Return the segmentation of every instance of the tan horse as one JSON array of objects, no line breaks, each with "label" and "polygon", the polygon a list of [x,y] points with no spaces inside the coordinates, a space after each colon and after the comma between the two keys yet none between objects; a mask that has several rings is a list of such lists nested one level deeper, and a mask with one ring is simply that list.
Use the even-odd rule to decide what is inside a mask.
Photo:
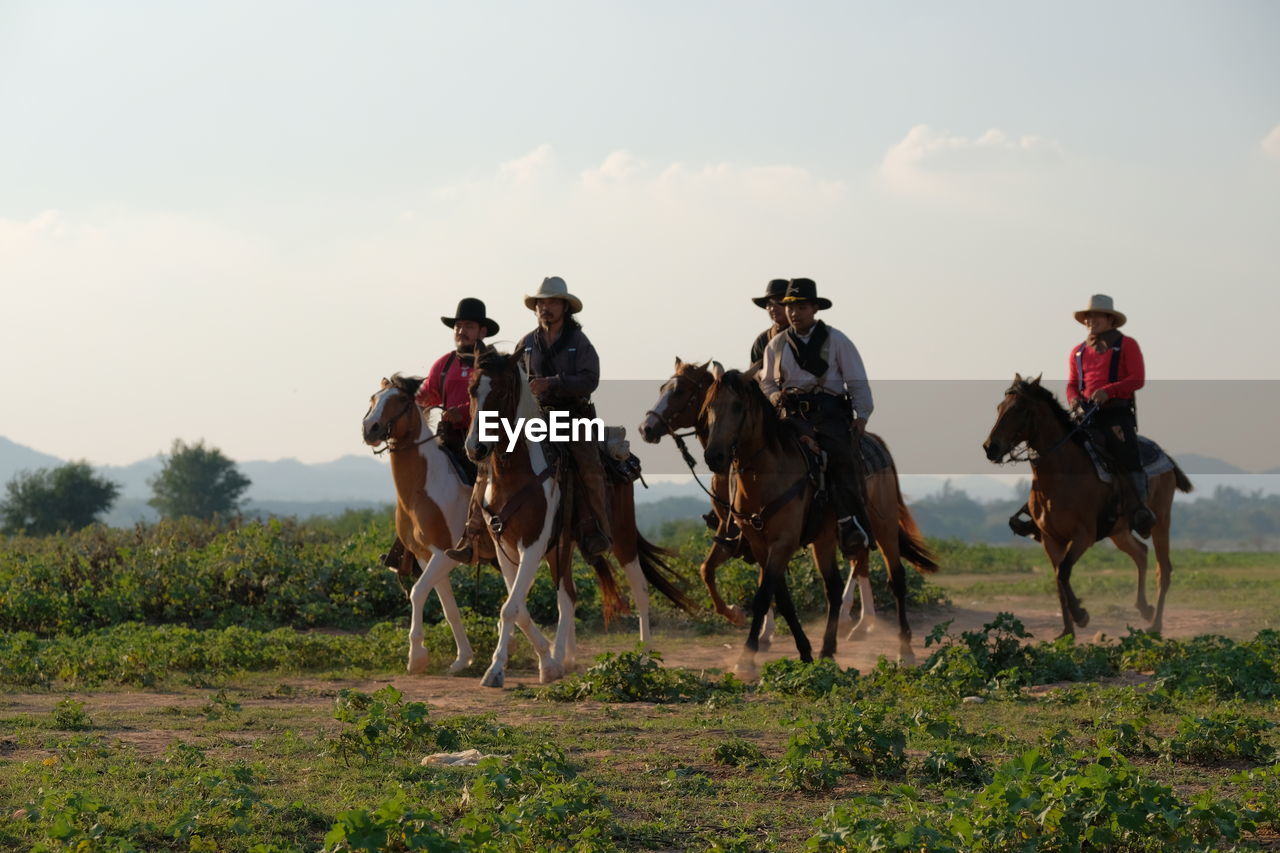
[{"label": "tan horse", "polygon": [[1090,616],[1072,590],[1070,579],[1073,566],[1096,541],[1109,536],[1117,548],[1131,557],[1138,569],[1136,607],[1153,631],[1160,631],[1172,569],[1169,554],[1171,511],[1175,490],[1190,492],[1193,485],[1175,463],[1170,470],[1150,478],[1148,506],[1156,516],[1151,537],[1156,553],[1158,572],[1158,597],[1154,610],[1146,599],[1147,547],[1130,532],[1128,519],[1122,513],[1103,528],[1099,523],[1114,498],[1112,486],[1099,479],[1092,460],[1082,445],[1083,433],[1051,392],[1040,384],[1040,379],[1026,380],[1017,374],[998,407],[995,424],[983,446],[989,461],[1002,462],[1023,444],[1030,448],[1033,477],[1029,505],[1031,516],[1040,529],[1043,546],[1055,570],[1064,627],[1061,636],[1074,636],[1076,627],[1086,628]]},{"label": "tan horse", "polygon": [[[904,557],[922,572],[935,572],[938,567],[902,498],[895,466],[891,462],[890,467],[867,475],[868,514],[886,566],[899,565]],[[654,444],[664,436],[692,429],[705,449],[707,438],[706,424],[697,417],[714,379],[707,363],[700,365],[676,358],[674,375],[660,388],[660,397],[639,427],[641,438]],[[851,613],[855,588],[860,591],[860,617],[845,639],[860,640],[873,630],[877,622],[870,579],[870,552],[863,548],[850,562],[851,571],[843,592],[840,611],[842,623]],[[737,626],[745,625],[743,610],[736,605],[726,605],[717,590],[716,569],[733,555],[731,547],[717,538],[699,569],[717,612]],[[712,506],[720,521],[720,531],[725,529],[728,496],[727,476],[713,473],[711,482]],[[759,645],[762,650],[771,631],[771,619],[767,619],[762,628]],[[815,552],[815,570],[821,571]]]},{"label": "tan horse", "polygon": [[[509,593],[501,613],[498,644],[483,685],[502,687],[513,619],[527,618],[526,598],[542,558],[548,556],[560,611],[555,650],[547,666],[540,666],[544,679],[556,677],[572,664],[575,653],[574,612],[576,592],[572,585],[570,527],[561,518],[562,493],[552,460],[542,442],[517,441],[509,452],[494,452],[499,443],[481,438],[479,412],[488,411],[508,420],[538,418],[543,415],[530,390],[521,355],[489,354],[479,359],[471,381],[473,419],[466,441],[467,454],[475,461],[491,460],[489,483],[484,499],[487,517]],[[664,553],[640,536],[635,523],[634,493],[629,485],[610,487],[613,541],[612,552],[626,572],[639,617],[641,641],[647,644],[651,638],[648,614],[650,584],[690,613],[696,608],[673,582],[670,568],[663,560]],[[612,579],[612,569],[606,557],[590,561],[600,580],[606,615],[626,608]]]},{"label": "tan horse", "polygon": [[472,651],[447,576],[457,564],[443,553],[460,535],[471,489],[461,481],[413,400],[422,379],[397,376],[382,379],[380,389],[372,397],[362,424],[363,441],[373,447],[386,442],[397,498],[395,521],[397,534],[406,547],[407,557],[416,561],[421,573],[409,592],[411,607],[408,672],[419,673],[426,669],[429,657],[423,643],[423,609],[430,591],[435,588],[457,647],[457,657],[448,670],[453,674],[471,665]]}]

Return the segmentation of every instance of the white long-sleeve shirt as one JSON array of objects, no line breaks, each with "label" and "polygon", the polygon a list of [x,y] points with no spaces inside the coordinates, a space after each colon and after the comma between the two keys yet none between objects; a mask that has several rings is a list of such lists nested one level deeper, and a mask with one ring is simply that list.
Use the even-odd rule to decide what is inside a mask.
[{"label": "white long-sleeve shirt", "polygon": [[[766,346],[759,380],[761,388],[770,399],[777,392],[792,389],[808,392],[826,391],[835,394],[850,393],[857,416],[864,419],[869,418],[874,408],[872,396],[866,372],[857,348],[845,334],[828,325],[827,370],[820,378],[800,368],[787,341],[787,333],[778,334]],[[807,343],[809,335],[800,337]]]}]

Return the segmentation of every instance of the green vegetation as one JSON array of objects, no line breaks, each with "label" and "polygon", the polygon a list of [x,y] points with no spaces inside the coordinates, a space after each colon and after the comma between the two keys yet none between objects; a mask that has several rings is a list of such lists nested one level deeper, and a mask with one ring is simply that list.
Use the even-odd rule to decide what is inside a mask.
[{"label": "green vegetation", "polygon": [[241,497],[251,484],[234,463],[218,449],[205,447],[203,440],[188,444],[176,438],[161,470],[150,482],[154,495],[148,502],[163,518],[172,519],[188,517],[200,519],[227,518],[235,514],[241,504]]}]

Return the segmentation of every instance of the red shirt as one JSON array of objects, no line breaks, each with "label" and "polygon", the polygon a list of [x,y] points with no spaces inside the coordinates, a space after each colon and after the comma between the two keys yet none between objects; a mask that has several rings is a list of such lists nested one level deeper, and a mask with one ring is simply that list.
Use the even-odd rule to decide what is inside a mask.
[{"label": "red shirt", "polygon": [[[1119,362],[1116,382],[1109,382],[1112,357],[1112,345],[1099,353],[1086,342],[1072,348],[1069,357],[1069,377],[1066,392],[1069,404],[1083,396],[1086,401],[1098,390],[1105,390],[1109,398],[1122,399],[1133,399],[1137,390],[1143,387],[1145,380],[1145,369],[1142,353],[1135,339],[1125,335],[1121,341]],[[1080,373],[1077,363],[1077,352],[1081,350],[1084,379],[1084,391],[1080,390]]]},{"label": "red shirt", "polygon": [[[441,357],[434,363],[416,395],[415,402],[421,407],[441,407],[444,411],[442,417],[452,423],[465,424],[470,422],[470,400],[468,390],[472,368],[463,362],[463,358],[456,353],[450,353]],[[448,363],[448,373],[444,372]],[[443,399],[440,393],[443,386]]]}]

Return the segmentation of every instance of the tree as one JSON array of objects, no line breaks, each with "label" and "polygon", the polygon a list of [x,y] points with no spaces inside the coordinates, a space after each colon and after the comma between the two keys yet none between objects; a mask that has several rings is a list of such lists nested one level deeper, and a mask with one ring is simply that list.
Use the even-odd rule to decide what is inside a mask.
[{"label": "tree", "polygon": [[153,490],[153,497],[147,502],[165,518],[192,517],[207,519],[217,515],[230,516],[240,508],[241,498],[251,481],[239,471],[234,462],[215,448],[206,448],[202,439],[191,446],[176,438],[161,471],[148,481]]},{"label": "tree", "polygon": [[19,472],[6,485],[7,498],[0,504],[0,528],[6,533],[24,532],[30,535],[44,535],[80,529],[95,522],[98,515],[109,510],[118,496],[120,488],[116,483],[96,475],[86,461],[75,461],[56,468]]}]

